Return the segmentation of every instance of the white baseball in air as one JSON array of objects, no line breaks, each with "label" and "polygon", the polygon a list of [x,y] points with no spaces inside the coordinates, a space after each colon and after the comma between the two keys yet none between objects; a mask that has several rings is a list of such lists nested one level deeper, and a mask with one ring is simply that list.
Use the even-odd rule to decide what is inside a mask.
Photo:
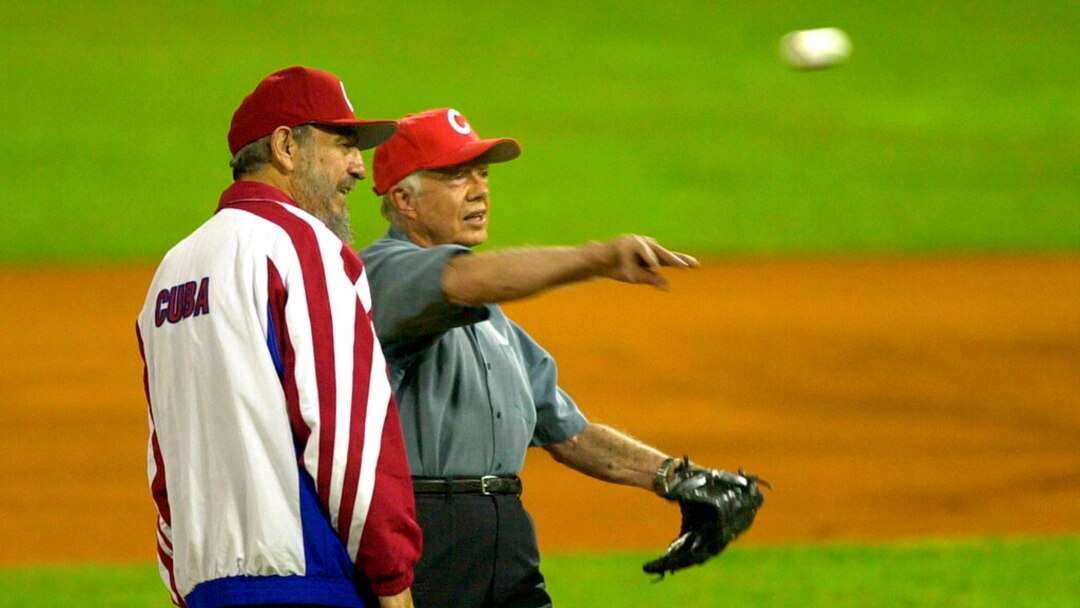
[{"label": "white baseball in air", "polygon": [[827,68],[835,66],[847,60],[851,52],[851,42],[847,34],[841,29],[829,27],[794,31],[781,37],[779,48],[781,57],[791,68],[806,70]]}]

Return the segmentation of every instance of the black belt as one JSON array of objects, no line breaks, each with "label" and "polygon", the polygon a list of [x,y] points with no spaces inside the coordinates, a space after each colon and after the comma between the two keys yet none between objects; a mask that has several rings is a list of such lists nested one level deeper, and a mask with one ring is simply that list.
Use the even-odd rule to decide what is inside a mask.
[{"label": "black belt", "polygon": [[418,494],[479,494],[486,495],[503,494],[522,495],[522,481],[516,476],[503,476],[488,475],[476,478],[440,478],[412,477],[414,492]]}]

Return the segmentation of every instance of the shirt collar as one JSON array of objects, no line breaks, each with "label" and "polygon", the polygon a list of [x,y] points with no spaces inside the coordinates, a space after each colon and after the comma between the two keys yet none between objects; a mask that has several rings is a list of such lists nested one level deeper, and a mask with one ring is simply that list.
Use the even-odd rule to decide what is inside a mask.
[{"label": "shirt collar", "polygon": [[300,207],[284,193],[271,185],[261,182],[240,180],[233,183],[223,192],[219,200],[218,210],[229,207],[242,202],[277,202]]},{"label": "shirt collar", "polygon": [[389,238],[402,241],[411,242],[411,240],[406,234],[406,233],[393,224],[391,224],[386,235]]}]

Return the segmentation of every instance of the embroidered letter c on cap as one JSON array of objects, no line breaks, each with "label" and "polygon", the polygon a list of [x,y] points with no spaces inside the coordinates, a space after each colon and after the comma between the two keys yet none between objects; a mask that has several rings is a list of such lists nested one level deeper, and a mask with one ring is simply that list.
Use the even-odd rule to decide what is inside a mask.
[{"label": "embroidered letter c on cap", "polygon": [[471,131],[471,126],[464,118],[461,113],[454,109],[449,109],[447,112],[447,118],[450,125],[456,132],[462,135],[468,135]]}]

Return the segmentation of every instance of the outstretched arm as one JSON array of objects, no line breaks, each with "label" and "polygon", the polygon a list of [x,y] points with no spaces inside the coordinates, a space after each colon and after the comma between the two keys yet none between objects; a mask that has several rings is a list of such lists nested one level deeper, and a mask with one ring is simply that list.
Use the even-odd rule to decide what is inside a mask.
[{"label": "outstretched arm", "polygon": [[553,287],[596,277],[605,277],[624,282],[649,284],[661,289],[668,285],[658,270],[663,266],[695,269],[699,264],[692,256],[667,250],[651,238],[635,235],[626,235],[605,243],[591,243],[576,247],[553,247],[517,248],[471,255],[457,256],[448,263],[442,279],[443,290],[449,301],[458,305],[474,306],[523,298]]},{"label": "outstretched arm", "polygon": [[604,481],[638,487],[652,491],[658,469],[668,456],[652,447],[605,425],[590,423],[579,434],[565,441],[543,446],[559,462],[583,473]]}]

